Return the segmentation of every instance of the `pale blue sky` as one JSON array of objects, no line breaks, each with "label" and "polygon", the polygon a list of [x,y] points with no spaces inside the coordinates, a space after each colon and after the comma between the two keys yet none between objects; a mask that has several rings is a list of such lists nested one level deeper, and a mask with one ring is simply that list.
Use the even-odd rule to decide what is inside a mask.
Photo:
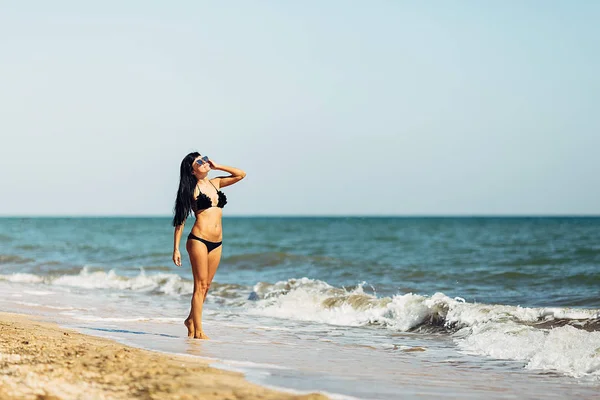
[{"label": "pale blue sky", "polygon": [[195,149],[221,163],[239,167],[247,171],[247,179],[225,191],[230,199],[225,215],[347,215],[600,214],[600,2],[588,1],[300,1],[103,1],[93,5],[78,1],[0,1],[0,215],[170,215],[177,186],[180,160]]}]

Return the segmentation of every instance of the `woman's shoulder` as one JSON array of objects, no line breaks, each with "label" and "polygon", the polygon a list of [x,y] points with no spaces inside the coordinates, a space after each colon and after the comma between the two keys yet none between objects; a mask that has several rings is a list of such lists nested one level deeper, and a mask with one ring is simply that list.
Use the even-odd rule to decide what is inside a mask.
[{"label": "woman's shoulder", "polygon": [[216,177],[216,178],[209,179],[210,183],[218,190],[220,190],[220,178]]}]

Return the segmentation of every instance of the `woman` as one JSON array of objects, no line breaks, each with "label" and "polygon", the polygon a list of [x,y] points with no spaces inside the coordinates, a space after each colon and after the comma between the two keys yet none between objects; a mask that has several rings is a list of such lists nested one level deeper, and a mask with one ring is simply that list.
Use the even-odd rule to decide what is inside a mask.
[{"label": "woman", "polygon": [[[183,231],[185,221],[189,214],[193,212],[196,218],[195,222],[187,239],[186,248],[190,258],[194,280],[194,288],[191,303],[191,311],[184,323],[188,330],[188,337],[203,339],[208,339],[202,329],[202,318],[203,304],[221,259],[222,247],[222,209],[227,202],[226,196],[220,189],[238,182],[246,176],[245,172],[236,168],[219,165],[207,157],[196,152],[188,154],[182,161],[180,168],[180,181],[175,204],[175,215],[173,219],[174,233],[174,242],[173,261],[177,266],[181,266],[181,255],[179,249],[179,244]],[[211,169],[226,171],[231,175],[209,179],[208,174]]]}]

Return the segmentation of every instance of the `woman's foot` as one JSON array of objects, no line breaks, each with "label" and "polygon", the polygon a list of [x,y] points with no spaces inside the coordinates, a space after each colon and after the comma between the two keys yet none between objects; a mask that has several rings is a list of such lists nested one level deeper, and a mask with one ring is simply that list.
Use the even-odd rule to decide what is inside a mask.
[{"label": "woman's foot", "polygon": [[188,336],[189,338],[193,338],[195,335],[194,327],[193,322],[191,318],[189,318],[184,321],[184,324],[188,330]]},{"label": "woman's foot", "polygon": [[202,331],[201,330],[198,334],[194,335],[194,338],[198,339],[202,339],[206,340],[211,339]]}]

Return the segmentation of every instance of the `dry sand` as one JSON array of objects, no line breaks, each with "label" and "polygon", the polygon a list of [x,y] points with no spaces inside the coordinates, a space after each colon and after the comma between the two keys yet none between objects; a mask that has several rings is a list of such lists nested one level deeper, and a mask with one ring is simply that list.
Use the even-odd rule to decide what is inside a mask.
[{"label": "dry sand", "polygon": [[129,399],[133,398],[152,399],[271,399],[283,400],[290,399],[319,400],[327,398],[319,394],[300,396],[279,392],[250,383],[241,374],[208,367],[208,362],[197,358],[163,354],[130,347],[105,339],[81,334],[54,324],[36,321],[34,317],[16,314],[0,313],[0,399],[34,399],[38,400],[73,399]]}]

